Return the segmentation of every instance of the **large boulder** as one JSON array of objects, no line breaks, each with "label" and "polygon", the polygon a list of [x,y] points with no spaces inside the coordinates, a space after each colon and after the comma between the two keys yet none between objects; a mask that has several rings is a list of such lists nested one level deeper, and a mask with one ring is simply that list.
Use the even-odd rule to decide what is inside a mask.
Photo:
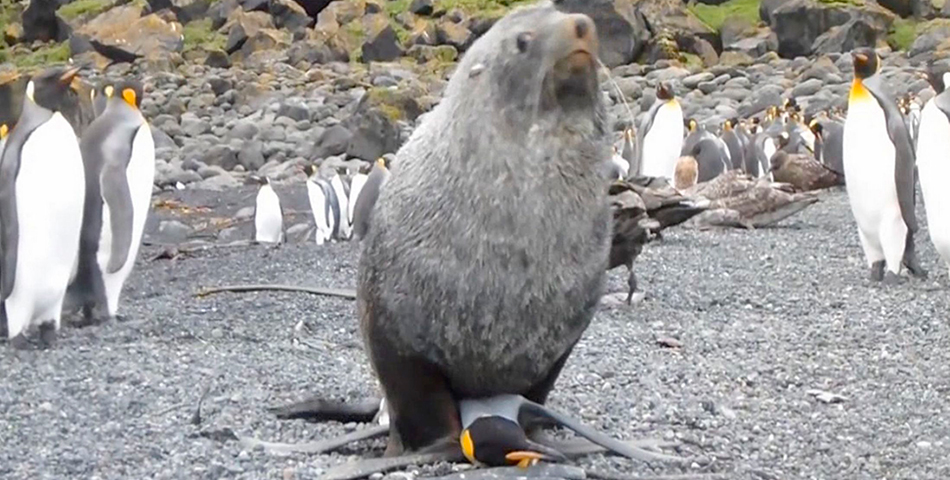
[{"label": "large boulder", "polygon": [[641,55],[651,36],[645,19],[642,13],[638,11],[633,1],[626,0],[564,0],[558,3],[558,8],[564,11],[574,13],[582,13],[590,16],[595,23],[600,41],[599,52],[600,60],[609,67],[629,64]]},{"label": "large boulder", "polygon": [[875,47],[880,38],[879,32],[863,19],[852,19],[846,24],[834,27],[817,38],[812,48],[813,53],[824,54],[838,52],[849,52],[857,48],[866,47]]},{"label": "large boulder", "polygon": [[903,18],[913,17],[916,18],[932,18],[935,14],[935,8],[932,0],[876,0],[879,4]]},{"label": "large boulder", "polygon": [[292,0],[267,0],[267,9],[273,18],[277,28],[286,29],[294,32],[309,28],[314,25],[314,18],[308,15],[306,10],[300,5]]},{"label": "large boulder", "polygon": [[167,9],[174,13],[178,22],[185,24],[193,20],[203,18],[211,6],[213,0],[148,0],[149,9],[152,13]]},{"label": "large boulder", "polygon": [[369,89],[362,97],[355,112],[343,122],[348,131],[353,133],[346,151],[347,155],[369,161],[374,161],[384,154],[396,152],[401,145],[399,122],[413,121],[424,112],[417,100],[425,94],[418,88],[413,87],[399,88],[376,88]]},{"label": "large boulder", "polygon": [[938,19],[927,23],[919,28],[919,34],[910,48],[908,53],[911,57],[915,57],[919,55],[927,55],[937,50],[950,36],[950,21],[943,19]]},{"label": "large boulder", "polygon": [[234,10],[229,16],[227,23],[220,29],[227,32],[227,39],[225,45],[225,50],[228,54],[232,54],[240,50],[249,38],[254,37],[260,30],[271,30],[275,28],[273,21],[269,14],[262,12],[246,12],[242,10]]},{"label": "large boulder", "polygon": [[399,43],[398,38],[386,15],[381,13],[364,16],[362,24],[366,37],[361,47],[361,61],[366,62],[387,62],[395,60],[403,55],[403,50]]},{"label": "large boulder", "polygon": [[[874,31],[876,38],[884,38],[896,17],[893,13],[874,3],[868,3],[860,5],[845,3],[826,3],[814,0],[782,0],[781,4],[772,10],[769,15],[771,26],[777,37],[779,55],[786,58],[792,58],[800,56],[807,56],[813,53],[816,39],[835,27],[844,25],[852,21],[861,20]],[[853,29],[849,29],[844,32],[837,32],[838,38],[845,37]],[[776,6],[770,3],[770,8]],[[854,27],[860,29],[865,27]]]},{"label": "large boulder", "polygon": [[127,5],[107,10],[77,30],[70,40],[70,47],[74,55],[83,53],[85,42],[93,40],[116,52],[116,56],[134,56],[143,57],[151,61],[158,61],[168,57],[170,52],[181,52],[183,48],[182,25],[177,22],[164,20],[157,14],[142,15],[142,8],[134,4]]},{"label": "large boulder", "polygon": [[[70,27],[55,12],[60,7],[58,0],[31,0],[22,15],[22,23],[23,31],[21,39],[24,42],[40,41],[45,42],[53,41],[60,42],[68,39],[71,32]],[[11,7],[4,5],[4,9]]]},{"label": "large boulder", "polygon": [[729,17],[720,28],[721,39],[724,51],[731,51],[742,52],[754,57],[758,57],[770,51],[776,51],[778,47],[778,41],[774,32],[768,27],[761,27],[750,24],[736,17]]},{"label": "large boulder", "polygon": [[[699,19],[686,8],[686,3],[680,0],[640,0],[635,4],[637,10],[642,14],[646,21],[647,28],[654,35],[663,30],[671,31],[682,48],[682,39],[695,36],[701,38],[721,51],[721,42],[719,34]],[[621,3],[627,0],[616,0]]]}]

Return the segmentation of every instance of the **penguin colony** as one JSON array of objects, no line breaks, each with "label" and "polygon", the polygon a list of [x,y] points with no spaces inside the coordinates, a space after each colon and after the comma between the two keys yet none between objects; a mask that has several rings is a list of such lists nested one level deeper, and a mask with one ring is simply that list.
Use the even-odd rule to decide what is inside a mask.
[{"label": "penguin colony", "polygon": [[[14,127],[0,126],[0,273],[2,285],[3,328],[14,347],[50,346],[59,330],[64,309],[79,308],[86,324],[116,317],[123,285],[134,265],[150,204],[155,165],[153,140],[147,123],[139,110],[143,93],[141,84],[128,80],[101,87],[91,99],[97,116],[80,140],[59,110],[79,71],[78,67],[46,69],[27,83],[21,115]],[[40,334],[34,343],[28,333],[33,326]]]},{"label": "penguin colony", "polygon": [[[853,51],[854,74],[846,116],[835,110],[807,117],[793,100],[768,108],[762,118],[726,119],[713,130],[685,117],[670,83],[656,84],[656,100],[637,127],[626,127],[604,168],[615,205],[615,226],[621,217],[629,234],[615,231],[608,269],[625,264],[630,270],[628,302],[636,286],[631,263],[643,244],[665,227],[718,213],[727,219],[718,222],[750,227],[768,225],[818,200],[801,193],[844,184],[872,280],[894,283],[905,268],[912,276],[926,277],[915,255],[914,240],[919,229],[914,211],[916,177],[919,172],[931,239],[942,259],[950,268],[950,221],[937,213],[950,199],[939,180],[949,175],[950,133],[950,69],[933,65],[925,75],[937,94],[922,107],[910,97],[895,98],[879,73],[881,60],[872,48]],[[0,125],[0,296],[6,334],[18,346],[25,345],[28,328],[36,327],[45,346],[54,341],[65,305],[79,307],[86,322],[96,323],[118,316],[122,288],[137,257],[149,208],[155,167],[154,146],[149,125],[139,110],[144,93],[142,85],[132,80],[100,85],[89,94],[96,118],[79,139],[57,107],[79,69],[52,68],[34,77],[27,85],[21,117],[14,126]],[[430,408],[445,406],[394,383],[392,358],[372,358],[389,394],[399,393],[399,405],[381,407],[381,414],[397,413],[391,428],[398,436],[390,447],[411,451],[432,446],[445,431],[461,430],[458,441],[465,458],[478,464],[527,466],[541,460],[562,461],[563,453],[527,438],[519,413],[525,407],[538,412],[570,349],[568,344],[527,393],[539,403],[511,393],[480,396],[495,379],[463,385],[471,395],[448,402],[459,419],[438,418]],[[353,238],[375,240],[370,221],[376,203],[394,197],[384,189],[392,174],[385,160],[380,158],[368,173],[356,173],[347,185],[338,171],[328,177],[314,165],[306,166],[306,186],[318,245]],[[283,210],[269,177],[254,177],[260,185],[255,201],[254,240],[262,244],[284,243]],[[597,45],[593,24],[586,15],[561,15],[554,24],[538,23],[540,31],[569,25],[575,42]],[[391,319],[363,304],[368,338]],[[524,53],[534,38],[518,35],[514,44]],[[485,66],[462,60],[474,79]],[[729,201],[749,192],[757,206]],[[582,432],[585,428],[567,417],[555,419]],[[382,294],[371,286],[363,286],[362,297]],[[458,382],[473,382],[477,375],[459,375]],[[471,368],[473,364],[443,366],[447,369]],[[375,340],[394,339],[388,332]],[[589,320],[590,310],[577,314]],[[583,69],[574,63],[573,76]],[[618,239],[626,250],[615,250]]]}]

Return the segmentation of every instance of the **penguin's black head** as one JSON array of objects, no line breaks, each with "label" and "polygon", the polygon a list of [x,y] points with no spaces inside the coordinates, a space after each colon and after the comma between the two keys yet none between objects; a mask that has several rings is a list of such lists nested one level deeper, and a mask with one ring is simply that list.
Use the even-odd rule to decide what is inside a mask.
[{"label": "penguin's black head", "polygon": [[808,123],[810,129],[816,136],[820,138],[823,132],[823,128],[821,124],[816,117]]},{"label": "penguin's black head", "polygon": [[29,100],[46,109],[56,111],[60,110],[68,95],[76,93],[71,88],[81,67],[53,67],[45,70],[32,77],[27,86],[26,95]]},{"label": "penguin's black head", "polygon": [[117,95],[131,107],[137,110],[141,107],[141,103],[143,94],[143,87],[141,83],[135,80],[127,79],[115,84],[112,95]]},{"label": "penguin's black head", "polygon": [[484,464],[490,466],[506,466],[515,464],[520,467],[525,468],[541,460],[556,461],[564,461],[563,455],[556,451],[538,444],[529,441],[520,425],[513,421],[499,416],[485,416],[477,419],[462,432],[460,439],[463,453],[470,462]]},{"label": "penguin's black head", "polygon": [[303,167],[303,170],[307,178],[311,178],[313,176],[317,173],[318,169],[315,163],[309,163]]},{"label": "penguin's black head", "polygon": [[659,82],[656,87],[656,94],[657,98],[666,101],[672,100],[674,97],[673,90],[667,82]]},{"label": "penguin's black head", "polygon": [[879,67],[880,59],[874,49],[865,47],[856,49],[851,53],[853,61],[854,71],[855,78],[862,79],[870,77],[877,73]]}]

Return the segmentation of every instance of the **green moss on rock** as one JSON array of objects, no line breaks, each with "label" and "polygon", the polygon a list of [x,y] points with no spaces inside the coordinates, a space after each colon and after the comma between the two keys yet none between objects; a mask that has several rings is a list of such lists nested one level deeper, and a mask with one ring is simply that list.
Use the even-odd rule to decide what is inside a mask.
[{"label": "green moss on rock", "polygon": [[710,5],[694,2],[687,7],[690,12],[714,31],[719,31],[727,18],[736,17],[751,25],[756,25],[759,21],[759,10],[760,0],[730,0],[719,5]]},{"label": "green moss on rock", "polygon": [[69,59],[70,51],[67,41],[61,43],[53,43],[45,45],[34,51],[30,51],[25,48],[14,49],[10,51],[13,63],[19,67],[27,69],[35,67],[64,63]]},{"label": "green moss on rock", "polygon": [[113,5],[110,0],[76,0],[60,7],[57,12],[64,20],[70,20],[85,16],[93,17],[106,10]]},{"label": "green moss on rock", "polygon": [[887,37],[887,41],[893,50],[908,50],[918,35],[918,24],[914,20],[897,18],[892,25]]},{"label": "green moss on rock", "polygon": [[183,27],[183,32],[184,42],[183,51],[187,52],[200,49],[206,51],[219,50],[223,50],[226,42],[226,37],[222,34],[212,29],[211,24],[212,22],[210,18],[193,21]]}]

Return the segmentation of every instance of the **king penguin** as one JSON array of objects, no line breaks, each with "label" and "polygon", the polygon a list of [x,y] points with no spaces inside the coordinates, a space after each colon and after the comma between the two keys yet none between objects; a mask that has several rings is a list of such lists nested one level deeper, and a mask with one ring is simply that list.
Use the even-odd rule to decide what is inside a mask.
[{"label": "king penguin", "polygon": [[349,219],[348,197],[340,173],[335,173],[331,179],[330,184],[333,189],[337,202],[337,210],[339,213],[337,216],[337,223],[339,228],[335,229],[335,238],[338,240],[345,240],[350,238],[351,234],[351,227]]},{"label": "king penguin", "polygon": [[638,154],[636,163],[639,167],[638,175],[673,178],[675,167],[683,147],[683,114],[682,107],[676,99],[670,86],[664,82],[660,82],[656,88],[657,99],[654,104],[644,116],[639,127],[637,143],[638,147]]},{"label": "king penguin", "polygon": [[368,174],[359,172],[352,177],[350,185],[350,192],[347,213],[348,220],[351,226],[354,225],[354,216],[356,203],[365,184],[368,179]]},{"label": "king penguin", "polygon": [[331,240],[336,224],[336,217],[334,213],[333,204],[335,200],[335,192],[329,183],[322,179],[318,178],[318,169],[311,164],[304,167],[308,178],[306,183],[309,200],[316,228],[315,239],[317,245],[322,245]]},{"label": "king penguin", "polygon": [[930,238],[942,260],[950,267],[950,217],[946,214],[950,208],[950,189],[946,189],[945,183],[950,177],[950,91],[946,88],[950,83],[950,67],[930,64],[928,74],[928,79],[936,93],[935,97],[928,101],[921,112],[917,142],[917,165],[927,218]]},{"label": "king penguin", "polygon": [[918,227],[914,209],[915,201],[915,158],[908,131],[892,96],[879,73],[881,60],[873,49],[861,48],[853,51],[854,76],[848,101],[848,110],[843,133],[843,164],[845,172],[847,192],[872,280],[896,283],[902,264],[915,276],[925,276],[915,259],[913,235]]},{"label": "king penguin", "polygon": [[134,267],[150,206],[155,167],[155,149],[150,127],[139,109],[143,95],[142,83],[132,80],[126,80],[117,84],[105,86],[101,93],[106,98],[105,107],[85,131],[80,143],[85,170],[86,185],[82,231],[79,247],[79,264],[76,277],[70,286],[71,303],[79,301],[86,325],[117,317],[118,307],[124,283]]},{"label": "king penguin", "polygon": [[354,221],[353,228],[354,238],[358,240],[362,239],[368,231],[370,224],[371,212],[376,202],[383,187],[390,177],[390,172],[387,167],[385,159],[379,158],[370,173],[365,184],[356,200],[356,204],[354,212]]},{"label": "king penguin", "polygon": [[114,87],[111,83],[103,82],[97,87],[89,91],[93,108],[94,118],[96,118],[100,116],[106,108],[108,100],[112,95]]},{"label": "king penguin", "polygon": [[9,134],[9,130],[8,126],[4,123],[5,124],[0,124],[0,159],[2,156],[3,150],[6,142],[6,138]]},{"label": "king penguin", "polygon": [[275,245],[281,243],[283,235],[283,216],[279,198],[273,189],[268,176],[262,176],[257,179],[261,185],[256,198],[255,221],[255,241],[259,243]]},{"label": "king penguin", "polygon": [[77,66],[69,69],[58,67],[45,70],[31,79],[27,84],[22,110],[17,124],[8,137],[0,162],[0,286],[4,311],[8,326],[8,336],[16,348],[28,347],[27,330],[34,325],[39,327],[41,346],[51,346],[60,327],[61,312],[67,287],[76,270],[85,190],[83,163],[78,141],[72,127],[60,113],[46,106],[59,104],[67,93],[68,85],[80,70]]}]

